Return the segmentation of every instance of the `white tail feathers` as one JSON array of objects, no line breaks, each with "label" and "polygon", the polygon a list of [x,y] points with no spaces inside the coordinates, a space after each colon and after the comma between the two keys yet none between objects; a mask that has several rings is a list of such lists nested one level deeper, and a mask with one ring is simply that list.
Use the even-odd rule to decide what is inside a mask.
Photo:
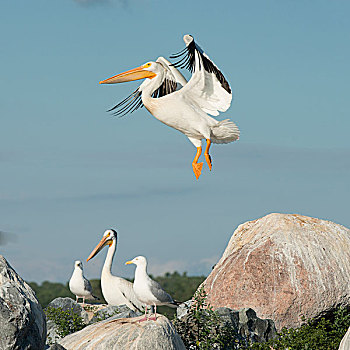
[{"label": "white tail feathers", "polygon": [[214,143],[219,143],[217,144],[225,143],[229,143],[238,140],[240,135],[240,132],[238,128],[235,123],[228,119],[220,121],[217,124],[211,127],[211,141]]}]

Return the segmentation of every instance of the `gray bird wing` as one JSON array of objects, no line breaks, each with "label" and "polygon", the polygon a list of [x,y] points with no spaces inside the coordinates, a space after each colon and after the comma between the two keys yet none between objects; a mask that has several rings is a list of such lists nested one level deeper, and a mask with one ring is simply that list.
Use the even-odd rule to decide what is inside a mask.
[{"label": "gray bird wing", "polygon": [[150,289],[152,293],[160,302],[165,303],[173,304],[174,302],[173,298],[167,293],[165,292],[158,282],[154,281],[155,280],[150,279]]},{"label": "gray bird wing", "polygon": [[84,277],[83,276],[84,284],[84,289],[88,291],[92,294],[92,287],[90,282]]}]

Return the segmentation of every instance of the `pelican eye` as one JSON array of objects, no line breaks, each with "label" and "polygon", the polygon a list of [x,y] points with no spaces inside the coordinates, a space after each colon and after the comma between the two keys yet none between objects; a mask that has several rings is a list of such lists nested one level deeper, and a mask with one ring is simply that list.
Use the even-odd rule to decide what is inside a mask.
[{"label": "pelican eye", "polygon": [[147,68],[151,66],[151,63],[147,63],[147,65],[146,63],[144,67]]}]

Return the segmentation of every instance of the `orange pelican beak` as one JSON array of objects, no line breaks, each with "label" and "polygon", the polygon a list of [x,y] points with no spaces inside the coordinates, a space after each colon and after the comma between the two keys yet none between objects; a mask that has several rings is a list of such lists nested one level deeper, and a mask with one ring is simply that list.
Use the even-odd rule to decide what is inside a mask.
[{"label": "orange pelican beak", "polygon": [[112,240],[107,236],[104,236],[98,244],[94,249],[89,256],[86,261],[88,261],[94,257],[99,251],[103,249],[103,247],[107,245],[107,244],[110,245],[112,244]]},{"label": "orange pelican beak", "polygon": [[112,84],[126,82],[138,80],[146,78],[151,78],[149,79],[155,78],[156,74],[150,71],[144,69],[144,65],[139,67],[135,68],[119,74],[107,79],[100,81],[99,84]]}]

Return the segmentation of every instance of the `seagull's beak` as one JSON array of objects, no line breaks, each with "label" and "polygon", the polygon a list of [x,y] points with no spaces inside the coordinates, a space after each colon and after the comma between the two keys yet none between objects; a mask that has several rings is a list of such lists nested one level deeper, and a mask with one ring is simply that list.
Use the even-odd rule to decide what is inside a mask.
[{"label": "seagull's beak", "polygon": [[126,265],[133,264],[133,261],[128,261],[124,264]]},{"label": "seagull's beak", "polygon": [[108,244],[107,242],[109,238],[110,237],[104,236],[98,244],[91,253],[87,259],[87,261],[88,261],[94,257],[106,244]]},{"label": "seagull's beak", "polygon": [[153,79],[156,75],[156,74],[150,71],[146,70],[144,70],[144,66],[140,66],[140,67],[135,68],[119,74],[112,77],[99,82],[99,84],[112,84],[126,82],[137,80],[147,78]]}]

